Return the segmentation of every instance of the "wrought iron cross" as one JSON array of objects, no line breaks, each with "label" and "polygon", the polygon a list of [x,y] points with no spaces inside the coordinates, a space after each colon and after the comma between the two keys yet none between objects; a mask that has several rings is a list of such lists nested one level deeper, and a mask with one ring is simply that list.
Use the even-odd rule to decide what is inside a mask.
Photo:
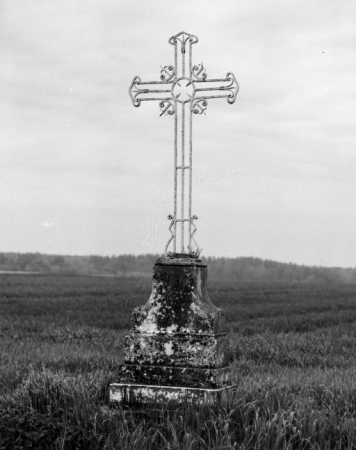
[{"label": "wrought iron cross", "polygon": [[[166,245],[165,251],[166,255],[182,254],[197,258],[201,252],[194,237],[196,230],[195,220],[199,218],[192,214],[192,136],[193,114],[204,114],[208,104],[208,99],[221,98],[226,98],[229,104],[234,104],[239,87],[235,77],[232,73],[227,73],[226,78],[216,79],[208,79],[203,64],[192,65],[192,45],[198,42],[198,37],[184,32],[180,32],[170,38],[168,42],[174,46],[174,65],[161,67],[161,81],[155,81],[143,82],[137,75],[132,81],[129,92],[134,106],[139,107],[142,101],[159,101],[161,115],[174,115],[174,212],[167,217],[171,222],[169,228],[171,235]],[[177,253],[177,247],[180,240],[180,251]],[[173,252],[169,251],[170,244],[173,248]],[[189,153],[186,159],[186,152],[188,147]]]}]

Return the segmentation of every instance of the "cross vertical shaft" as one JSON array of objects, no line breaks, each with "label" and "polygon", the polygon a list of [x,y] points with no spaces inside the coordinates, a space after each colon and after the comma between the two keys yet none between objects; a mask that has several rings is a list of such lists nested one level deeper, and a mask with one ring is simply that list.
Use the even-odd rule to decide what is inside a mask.
[{"label": "cross vertical shaft", "polygon": [[[191,98],[189,88],[192,82],[186,77],[186,58],[188,52],[188,73],[191,74],[192,66],[192,44],[197,42],[197,37],[183,34],[179,37],[173,37],[169,41],[175,48],[175,65],[176,79],[179,80],[175,92],[175,134],[174,139],[175,151],[174,174],[174,222],[173,253],[177,253],[177,238],[178,236],[177,223],[180,224],[179,230],[180,234],[180,254],[186,253],[185,242],[187,242],[187,250],[191,253],[192,215],[192,111],[190,107]],[[187,165],[187,145],[189,153],[189,161]],[[180,182],[180,192],[178,192],[178,179]],[[188,122],[188,137],[186,131],[186,126]],[[180,201],[180,207],[178,211],[178,201]],[[178,149],[180,152],[180,158],[178,158]],[[177,126],[180,120],[180,128]],[[177,144],[180,137],[180,145]],[[184,237],[187,231],[187,238]],[[188,105],[188,111],[185,109]]]}]

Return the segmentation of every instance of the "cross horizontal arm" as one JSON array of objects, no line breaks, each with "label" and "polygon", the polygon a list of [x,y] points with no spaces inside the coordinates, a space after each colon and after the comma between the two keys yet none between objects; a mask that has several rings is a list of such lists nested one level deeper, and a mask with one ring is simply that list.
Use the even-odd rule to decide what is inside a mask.
[{"label": "cross horizontal arm", "polygon": [[129,92],[133,105],[137,107],[141,105],[141,101],[165,101],[172,100],[171,83],[166,81],[154,81],[142,82],[139,76],[135,76],[129,88]]},{"label": "cross horizontal arm", "polygon": [[237,94],[239,90],[239,86],[233,73],[227,73],[226,78],[218,79],[207,79],[199,81],[195,81],[195,99],[200,99],[227,98],[228,103],[232,104],[235,102]]}]

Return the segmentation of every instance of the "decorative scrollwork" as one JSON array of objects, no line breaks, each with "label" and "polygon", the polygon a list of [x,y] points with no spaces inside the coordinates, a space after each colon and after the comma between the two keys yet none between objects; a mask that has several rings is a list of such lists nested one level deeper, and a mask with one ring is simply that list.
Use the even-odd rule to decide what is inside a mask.
[{"label": "decorative scrollwork", "polygon": [[229,104],[233,104],[235,102],[237,94],[239,90],[239,85],[233,73],[227,73],[226,78],[227,76],[227,81],[230,81],[230,84],[228,86],[224,87],[224,91],[225,90],[231,91],[227,97],[227,101]]},{"label": "decorative scrollwork", "polygon": [[198,216],[194,215],[193,215],[190,220],[191,228],[190,237],[190,241],[192,241],[194,245],[188,245],[188,247],[189,255],[197,259],[202,251],[199,247],[194,237],[195,231],[196,233],[197,228],[194,222],[194,220],[198,220]]},{"label": "decorative scrollwork", "polygon": [[188,41],[192,44],[199,42],[197,36],[193,35],[190,34],[183,31],[169,38],[168,42],[172,45],[175,45],[178,40],[181,44],[181,52],[185,54],[185,50],[186,42]]},{"label": "decorative scrollwork", "polygon": [[141,100],[137,98],[138,95],[144,91],[136,86],[141,82],[141,80],[139,76],[136,76],[134,77],[129,89],[129,93],[133,104],[135,107],[139,107],[141,103]]},{"label": "decorative scrollwork", "polygon": [[191,77],[197,80],[201,81],[205,81],[207,77],[206,70],[203,66],[203,63],[199,64],[192,67],[192,70]]},{"label": "decorative scrollwork", "polygon": [[159,106],[161,110],[161,112],[160,116],[164,115],[162,114],[168,115],[172,115],[175,113],[175,109],[174,102],[171,100],[164,100],[159,103]]},{"label": "decorative scrollwork", "polygon": [[171,214],[170,213],[167,217],[171,222],[169,228],[169,232],[170,230],[171,235],[166,245],[165,250],[165,255],[168,256],[172,253],[167,251],[169,250],[168,249],[170,244],[175,237],[175,234],[173,230],[172,232],[172,228],[175,222],[175,219],[173,215]]},{"label": "decorative scrollwork", "polygon": [[167,66],[162,67],[164,68],[161,67],[161,75],[160,77],[162,81],[169,82],[174,78],[175,78],[176,74],[173,66],[171,65]]},{"label": "decorative scrollwork", "polygon": [[194,100],[193,100],[191,104],[191,109],[194,114],[200,114],[204,113],[205,115],[205,110],[206,110],[208,105],[208,101],[204,98],[198,98]]}]

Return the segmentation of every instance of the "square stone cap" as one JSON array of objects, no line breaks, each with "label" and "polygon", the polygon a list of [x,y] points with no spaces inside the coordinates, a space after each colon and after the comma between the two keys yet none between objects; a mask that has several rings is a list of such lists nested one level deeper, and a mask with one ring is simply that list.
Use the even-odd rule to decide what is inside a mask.
[{"label": "square stone cap", "polygon": [[154,264],[158,266],[190,266],[203,267],[207,267],[207,265],[203,263],[202,262],[201,260],[190,256],[189,255],[176,253],[171,256],[163,256],[157,259]]}]

